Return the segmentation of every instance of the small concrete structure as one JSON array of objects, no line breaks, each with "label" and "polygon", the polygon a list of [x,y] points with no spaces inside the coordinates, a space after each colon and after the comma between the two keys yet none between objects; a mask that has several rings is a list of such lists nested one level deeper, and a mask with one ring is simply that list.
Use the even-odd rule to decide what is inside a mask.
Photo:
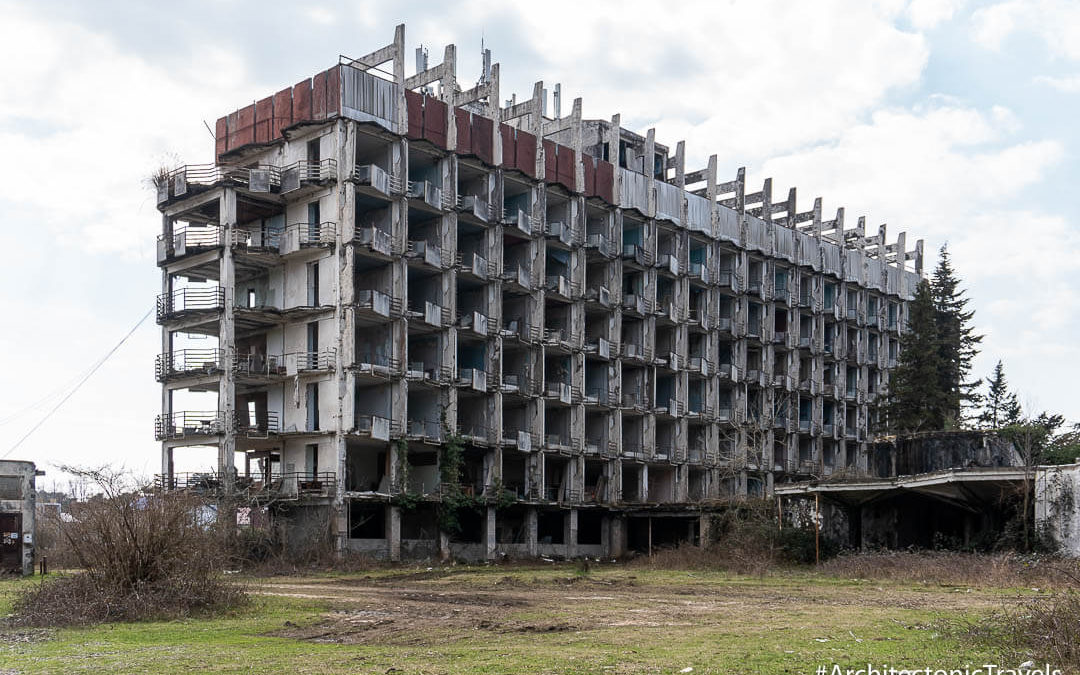
[{"label": "small concrete structure", "polygon": [[1080,556],[1080,520],[1076,499],[1077,492],[1080,488],[1080,462],[1067,465],[1038,467],[1035,472],[1035,519],[1036,527],[1060,545],[1063,553],[1072,556]]},{"label": "small concrete structure", "polygon": [[34,463],[26,461],[0,461],[0,574],[14,574],[31,575],[34,570],[34,538],[35,528],[36,476],[44,474],[37,471]]}]

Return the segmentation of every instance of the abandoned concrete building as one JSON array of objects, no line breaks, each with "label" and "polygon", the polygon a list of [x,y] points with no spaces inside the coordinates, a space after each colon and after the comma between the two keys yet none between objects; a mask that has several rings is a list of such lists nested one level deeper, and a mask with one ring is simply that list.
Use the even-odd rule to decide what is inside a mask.
[{"label": "abandoned concrete building", "polygon": [[[383,556],[612,555],[658,543],[701,538],[703,505],[729,496],[770,494],[776,481],[866,467],[871,404],[895,363],[909,300],[922,273],[922,243],[887,242],[884,225],[867,237],[863,218],[846,227],[843,210],[824,220],[820,198],[809,211],[797,211],[795,190],[774,202],[770,181],[748,191],[741,168],[731,180],[719,180],[715,155],[704,168],[687,169],[683,142],[672,148],[621,127],[619,119],[583,120],[579,98],[564,116],[559,86],[551,98],[539,82],[528,101],[500,100],[499,69],[485,52],[482,77],[472,89],[459,88],[452,44],[437,67],[418,49],[416,74],[406,77],[404,26],[397,27],[392,44],[328,69],[217,120],[215,163],[164,171],[157,179],[162,228],[156,253],[163,283],[156,310],[163,342],[155,371],[164,395],[155,433],[161,442],[163,487],[208,489],[284,504],[294,523],[329,522],[341,548]],[[466,517],[453,540],[437,529],[443,450],[450,435],[463,446],[460,490],[489,502]],[[218,448],[216,473],[176,472],[175,459],[192,445]],[[188,410],[196,392],[217,402]]]},{"label": "abandoned concrete building", "polygon": [[[917,434],[870,443],[866,468],[859,473],[777,485],[774,493],[787,520],[793,524],[810,527],[815,513],[823,535],[838,545],[856,549],[903,548],[991,549],[999,547],[1014,548],[1012,538],[1017,540],[1023,517],[1045,545],[1052,545],[1069,555],[1080,555],[1080,515],[1074,498],[1080,485],[1080,462],[1068,465],[1028,466],[1013,444],[991,431],[954,431]],[[1025,491],[1030,501],[1029,512],[1022,517]]]},{"label": "abandoned concrete building", "polygon": [[36,470],[34,462],[22,461],[0,460],[0,574],[16,574],[29,575],[34,573],[36,477],[43,474]]}]

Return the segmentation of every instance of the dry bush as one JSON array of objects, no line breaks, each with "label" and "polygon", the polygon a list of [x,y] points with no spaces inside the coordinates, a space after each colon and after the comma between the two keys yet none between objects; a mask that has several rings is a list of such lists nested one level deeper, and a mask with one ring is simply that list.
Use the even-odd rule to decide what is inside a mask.
[{"label": "dry bush", "polygon": [[937,623],[942,632],[958,640],[978,643],[1000,651],[1007,658],[1018,662],[1033,660],[1039,663],[1047,663],[1063,672],[1080,672],[1080,595],[1074,590],[1066,590],[1045,596],[1027,599],[1016,605],[975,620],[944,620]]},{"label": "dry bush", "polygon": [[63,469],[94,481],[102,493],[71,507],[72,521],[63,523],[58,533],[81,571],[70,576],[53,577],[27,589],[16,598],[12,620],[15,625],[38,626],[76,625],[106,621],[124,621],[188,616],[193,613],[237,606],[247,599],[244,589],[223,579],[220,574],[225,555],[225,539],[229,532],[198,497],[178,492],[153,492],[134,484],[130,478],[112,469]]},{"label": "dry bush", "polygon": [[1003,553],[987,554],[941,551],[883,551],[845,554],[824,562],[820,569],[823,573],[845,578],[877,579],[940,584],[1006,587],[1062,587],[1072,585],[1080,576],[1080,569],[1075,561],[1051,556],[1038,556]]},{"label": "dry bush", "polygon": [[[639,558],[630,564],[665,569],[710,569],[761,576],[774,571],[814,562],[816,557],[814,530],[788,527],[780,528],[777,520],[775,503],[770,500],[751,499],[732,502],[713,516],[710,525],[711,544],[705,548],[687,544],[656,552],[650,557]],[[823,559],[835,554],[836,546],[823,536],[820,541],[820,554]]]}]

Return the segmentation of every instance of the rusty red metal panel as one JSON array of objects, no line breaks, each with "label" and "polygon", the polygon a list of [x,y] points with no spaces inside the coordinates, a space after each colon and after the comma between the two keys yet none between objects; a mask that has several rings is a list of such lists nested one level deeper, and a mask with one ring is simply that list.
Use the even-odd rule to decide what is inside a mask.
[{"label": "rusty red metal panel", "polygon": [[549,182],[555,182],[557,174],[557,161],[556,152],[557,154],[556,144],[552,141],[544,139],[543,143],[545,171],[545,180]]},{"label": "rusty red metal panel", "polygon": [[231,150],[238,146],[234,140],[234,134],[238,126],[239,111],[235,111],[226,116],[227,136],[227,150]]},{"label": "rusty red metal panel", "polygon": [[518,130],[517,135],[517,153],[516,164],[518,169],[532,178],[536,178],[536,136],[522,130]]},{"label": "rusty red metal panel", "polygon": [[596,176],[596,167],[594,157],[583,153],[582,158],[584,185],[584,192],[586,196],[595,196]]},{"label": "rusty red metal panel", "polygon": [[237,111],[237,124],[235,128],[230,130],[230,149],[253,143],[255,140],[255,104],[250,105]]},{"label": "rusty red metal panel", "polygon": [[341,110],[341,66],[337,65],[326,71],[326,109],[325,113],[326,117],[331,117],[340,114]]},{"label": "rusty red metal panel", "polygon": [[515,130],[507,124],[500,123],[499,127],[502,143],[502,167],[512,169],[516,167],[516,154]]},{"label": "rusty red metal panel", "polygon": [[597,162],[596,179],[596,195],[608,203],[614,205],[614,164],[603,160]]},{"label": "rusty red metal panel", "polygon": [[473,153],[482,161],[489,165],[493,165],[493,134],[494,124],[492,119],[477,115],[472,115],[471,127],[472,125],[471,136]]},{"label": "rusty red metal panel", "polygon": [[273,109],[272,138],[276,138],[281,132],[285,128],[291,125],[292,121],[292,88],[287,88],[274,95],[273,100]]},{"label": "rusty red metal panel", "polygon": [[326,71],[318,73],[314,76],[312,84],[312,119],[319,120],[324,119],[326,112],[326,97],[327,93],[326,78]]},{"label": "rusty red metal panel", "polygon": [[255,114],[255,141],[259,143],[265,143],[273,139],[272,132],[273,102],[273,97],[266,97],[256,103]]},{"label": "rusty red metal panel", "polygon": [[423,98],[421,94],[406,89],[405,93],[408,122],[407,138],[418,140],[423,137]]},{"label": "rusty red metal panel", "polygon": [[215,157],[219,156],[228,150],[228,126],[226,117],[221,117],[216,121],[215,130]]},{"label": "rusty red metal panel", "polygon": [[432,97],[425,97],[424,106],[424,126],[423,133],[424,137],[438,147],[443,149],[447,149],[447,124],[448,108],[447,104]]},{"label": "rusty red metal panel", "polygon": [[576,154],[573,149],[559,144],[557,155],[558,160],[557,177],[557,181],[572,192],[576,191],[576,178],[575,174]]},{"label": "rusty red metal panel", "polygon": [[292,93],[293,106],[292,109],[292,120],[293,124],[312,119],[312,89],[311,80],[306,80],[294,85]]},{"label": "rusty red metal panel", "polygon": [[472,154],[471,127],[471,115],[468,111],[458,108],[454,108],[456,135],[456,152],[460,154]]}]

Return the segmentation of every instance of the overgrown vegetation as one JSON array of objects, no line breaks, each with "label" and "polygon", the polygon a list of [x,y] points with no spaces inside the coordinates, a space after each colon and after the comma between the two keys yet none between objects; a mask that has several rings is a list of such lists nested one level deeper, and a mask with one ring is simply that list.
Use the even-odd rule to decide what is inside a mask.
[{"label": "overgrown vegetation", "polygon": [[64,470],[92,481],[101,492],[85,501],[71,504],[71,520],[56,527],[56,534],[81,571],[67,576],[55,576],[26,588],[15,600],[12,624],[26,626],[56,626],[180,617],[237,607],[247,601],[245,589],[221,577],[221,562],[227,559],[224,531],[215,524],[221,519],[196,497],[178,492],[155,492],[134,484],[125,474],[109,469],[84,470],[65,466]]}]

